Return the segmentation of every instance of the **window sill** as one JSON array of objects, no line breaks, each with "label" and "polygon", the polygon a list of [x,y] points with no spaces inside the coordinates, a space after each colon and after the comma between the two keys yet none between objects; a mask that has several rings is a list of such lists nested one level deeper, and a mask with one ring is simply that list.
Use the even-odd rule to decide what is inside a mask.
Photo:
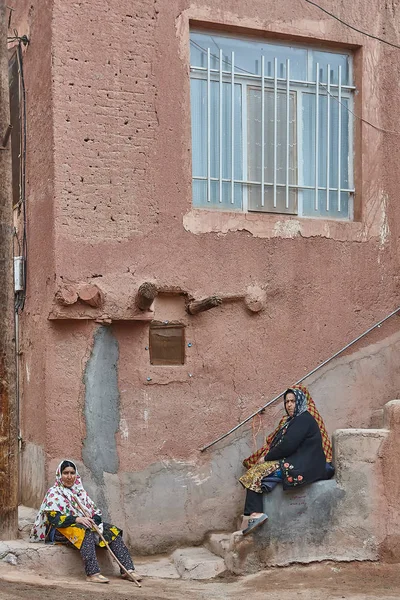
[{"label": "window sill", "polygon": [[185,229],[193,234],[212,233],[225,233],[239,231],[246,231],[256,238],[291,238],[302,237],[306,238],[319,237],[341,241],[352,241],[363,242],[375,237],[381,237],[380,224],[375,222],[370,225],[363,222],[329,220],[325,219],[317,219],[275,214],[226,212],[194,208],[183,216],[183,224]]}]

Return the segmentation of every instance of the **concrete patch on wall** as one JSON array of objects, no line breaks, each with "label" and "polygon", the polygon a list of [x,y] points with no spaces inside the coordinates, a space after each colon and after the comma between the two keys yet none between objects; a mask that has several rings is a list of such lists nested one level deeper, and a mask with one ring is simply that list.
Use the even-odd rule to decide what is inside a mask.
[{"label": "concrete patch on wall", "polygon": [[104,488],[104,473],[117,473],[119,464],[115,435],[119,427],[119,405],[120,401],[118,387],[117,366],[119,353],[117,341],[108,327],[100,327],[96,332],[94,338],[94,344],[91,356],[87,363],[84,376],[85,390],[85,403],[86,437],[83,443],[82,455],[84,464],[90,471],[97,488],[95,496],[99,505],[103,507],[104,514],[108,519],[107,501]]},{"label": "concrete patch on wall", "polygon": [[19,502],[26,506],[39,508],[46,490],[45,471],[45,453],[41,446],[29,442],[25,442],[20,457],[20,472],[19,477],[20,497]]},{"label": "concrete patch on wall", "polygon": [[243,489],[236,479],[244,472],[240,462],[251,452],[247,435],[243,435],[237,436],[223,447],[213,451],[210,462],[197,464],[183,461],[171,461],[154,464],[144,471],[135,473],[123,473],[121,477],[125,507],[125,512],[129,517],[126,529],[129,545],[134,551],[146,554],[160,553],[182,544],[199,544],[207,532],[214,530],[222,530],[233,531],[237,517],[241,514],[244,497]]}]

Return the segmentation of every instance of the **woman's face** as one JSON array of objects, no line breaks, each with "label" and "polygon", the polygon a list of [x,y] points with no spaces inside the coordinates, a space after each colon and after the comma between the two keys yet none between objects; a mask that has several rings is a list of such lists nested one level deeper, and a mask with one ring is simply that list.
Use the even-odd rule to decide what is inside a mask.
[{"label": "woman's face", "polygon": [[65,487],[70,488],[74,485],[76,477],[76,473],[74,469],[71,467],[66,467],[62,472],[61,476],[62,478],[62,482]]},{"label": "woman's face", "polygon": [[286,411],[289,416],[289,417],[293,417],[295,410],[296,403],[296,399],[294,393],[290,392],[286,395],[284,403]]}]

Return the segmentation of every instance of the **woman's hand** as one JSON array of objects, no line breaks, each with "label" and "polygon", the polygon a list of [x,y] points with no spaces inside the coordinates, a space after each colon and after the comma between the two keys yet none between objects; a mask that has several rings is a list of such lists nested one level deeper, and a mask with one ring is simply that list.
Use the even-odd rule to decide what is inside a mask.
[{"label": "woman's hand", "polygon": [[256,464],[263,464],[265,462],[264,457],[265,456],[263,456],[259,458]]},{"label": "woman's hand", "polygon": [[91,518],[87,517],[77,517],[75,521],[78,524],[82,524],[85,528],[90,529],[92,529],[94,526],[94,522]]}]

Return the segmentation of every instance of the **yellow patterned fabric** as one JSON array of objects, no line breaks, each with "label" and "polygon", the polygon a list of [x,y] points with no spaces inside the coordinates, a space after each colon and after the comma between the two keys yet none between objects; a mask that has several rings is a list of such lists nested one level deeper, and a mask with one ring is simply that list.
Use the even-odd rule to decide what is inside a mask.
[{"label": "yellow patterned fabric", "polygon": [[72,544],[78,549],[80,549],[82,545],[85,535],[87,529],[73,525],[72,526],[63,528],[57,528],[57,532],[58,531]]},{"label": "yellow patterned fabric", "polygon": [[258,493],[262,493],[261,484],[261,480],[265,477],[271,474],[276,471],[279,467],[279,462],[273,461],[267,461],[255,465],[248,470],[246,472],[243,476],[239,478],[240,483],[246,488]]},{"label": "yellow patterned fabric", "polygon": [[[323,449],[326,457],[326,462],[332,462],[332,445],[323,420],[317,409],[315,404],[306,387],[301,385],[297,385],[288,389],[299,389],[305,394],[307,401],[307,411],[313,416],[317,423],[321,432]],[[280,421],[276,429],[272,433],[267,436],[265,445],[247,458],[243,460],[243,465],[248,469],[254,466],[261,457],[266,455],[268,452],[272,441],[278,432],[288,420],[288,416],[284,415]]]}]

